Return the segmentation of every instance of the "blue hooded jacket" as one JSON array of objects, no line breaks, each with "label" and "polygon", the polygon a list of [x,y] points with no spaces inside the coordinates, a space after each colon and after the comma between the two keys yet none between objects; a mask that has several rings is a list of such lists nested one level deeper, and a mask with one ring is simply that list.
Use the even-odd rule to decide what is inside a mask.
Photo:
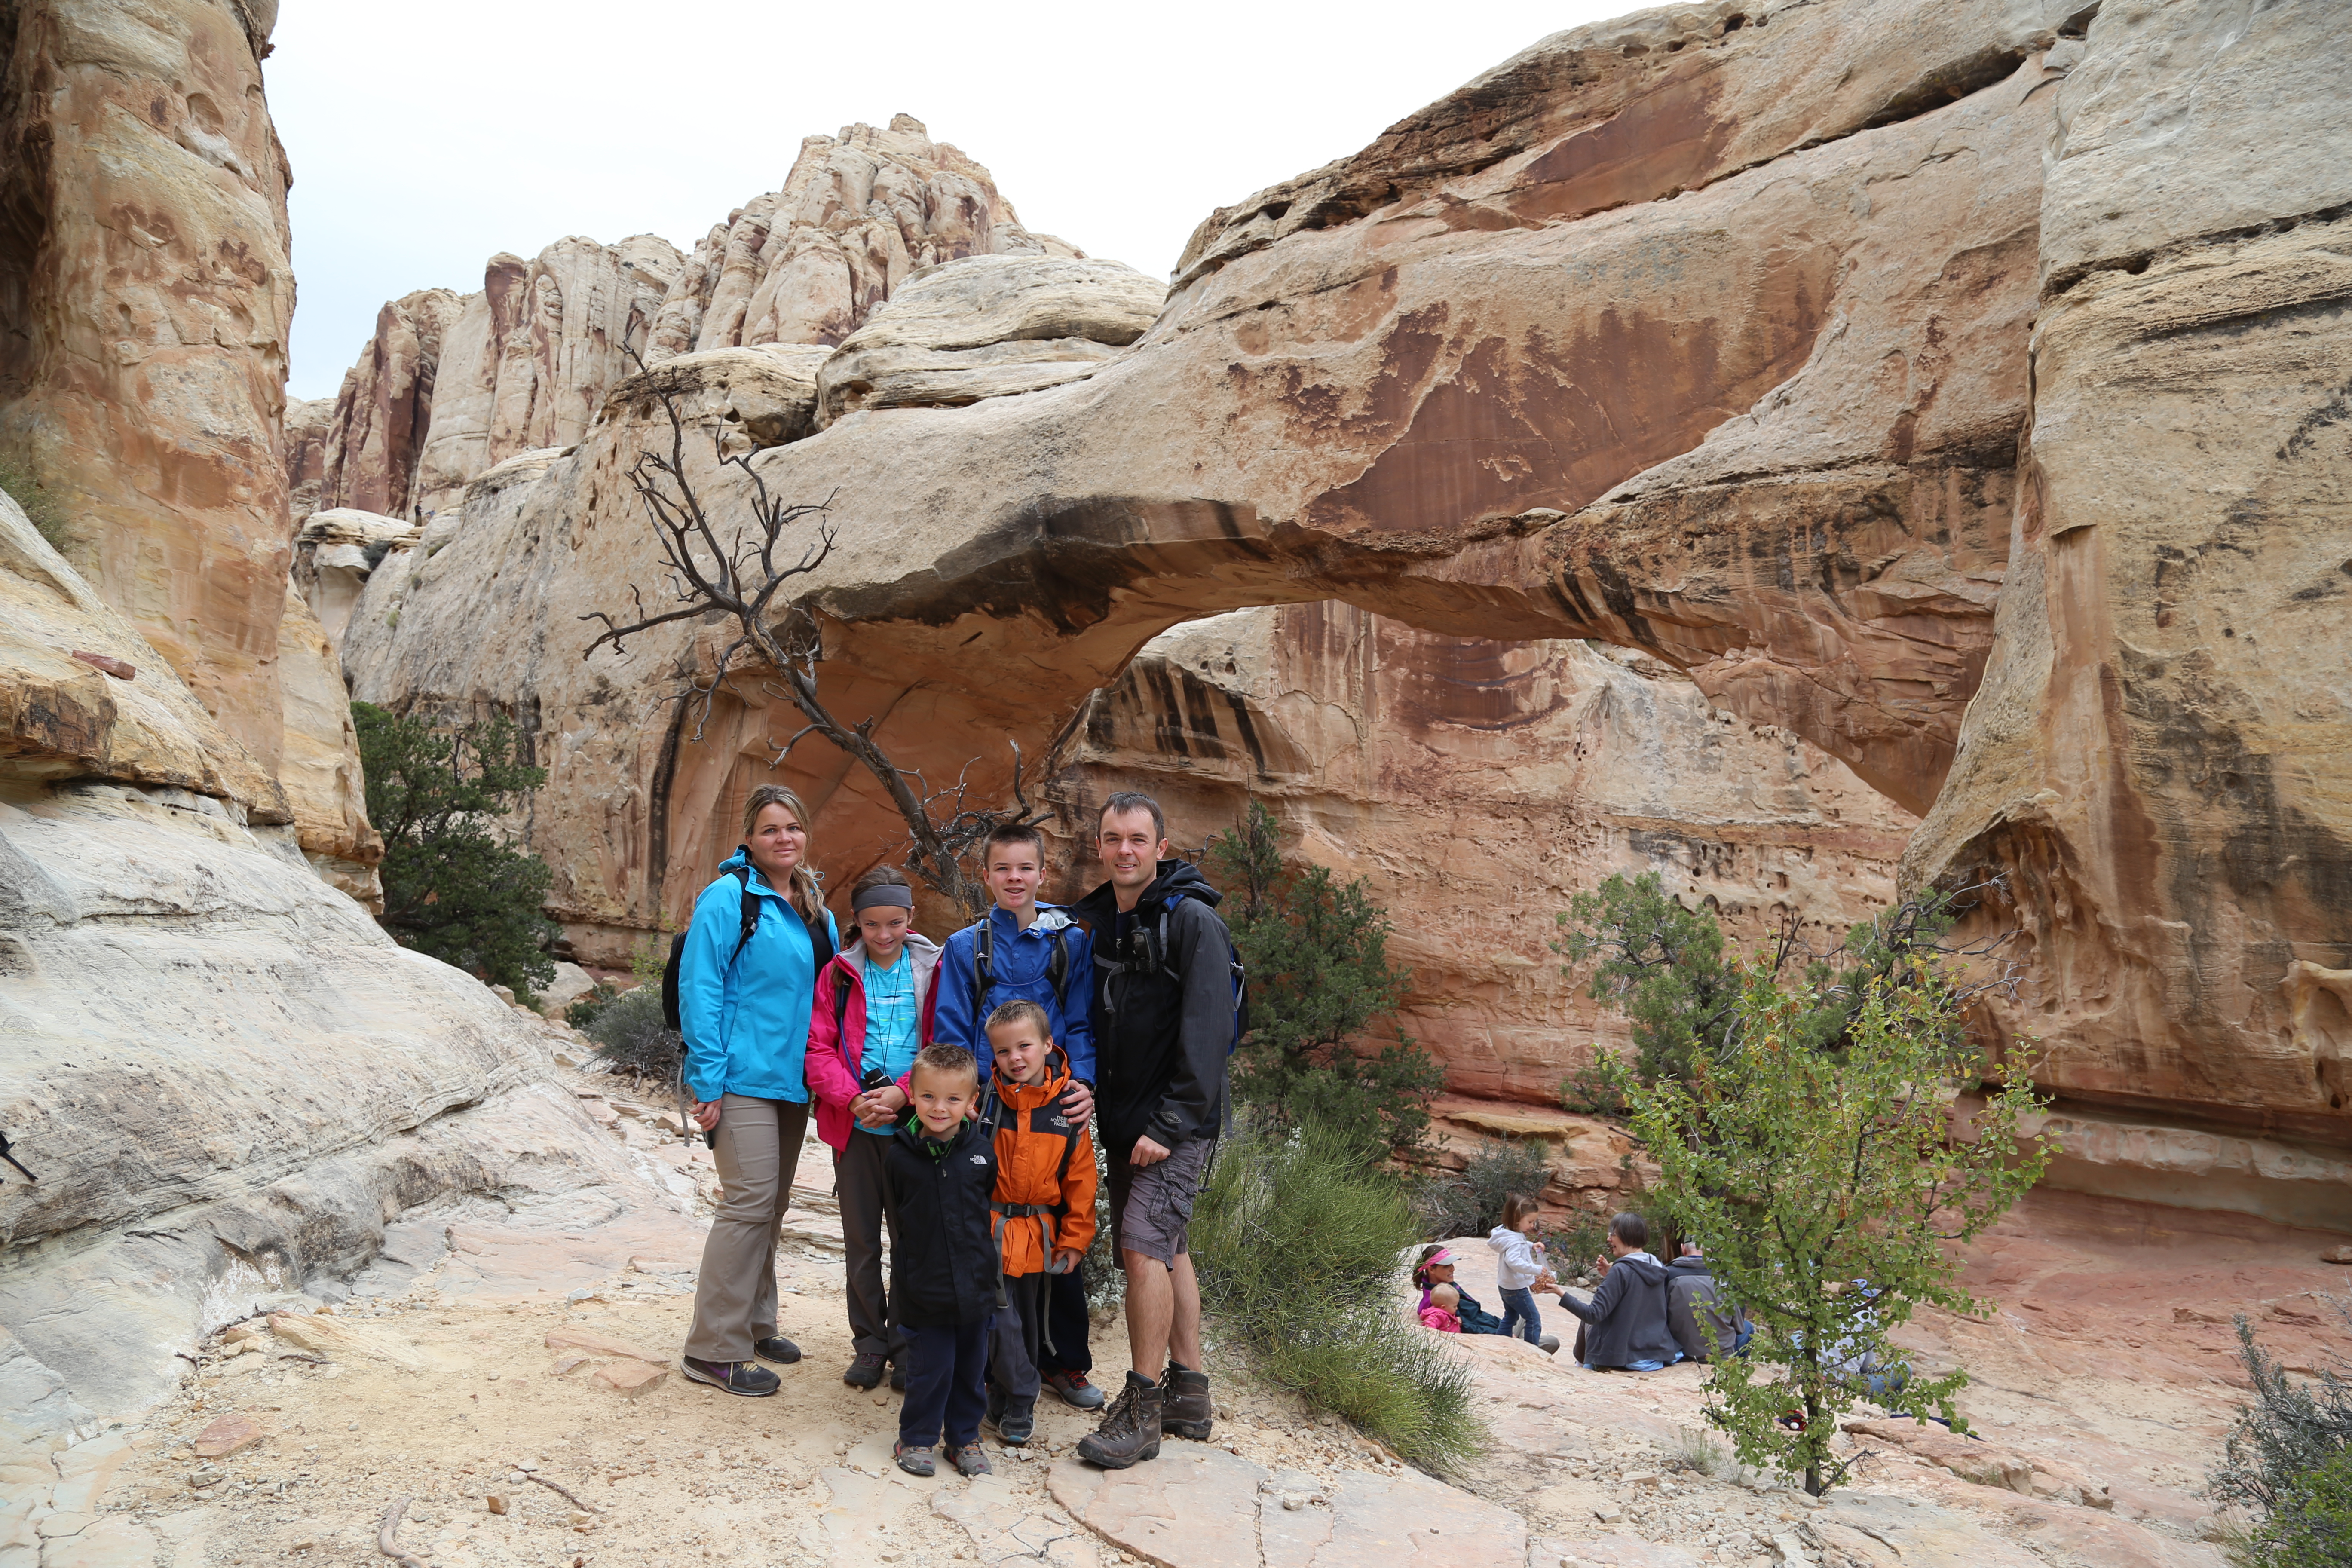
[{"label": "blue hooded jacket", "polygon": [[[1065,1051],[1072,1078],[1091,1085],[1095,1082],[1096,1058],[1091,1014],[1094,969],[1090,934],[1058,906],[1040,905],[1037,917],[1026,930],[1017,928],[1010,912],[992,907],[987,917],[992,923],[991,982],[986,997],[973,995],[978,934],[974,927],[965,927],[948,937],[939,964],[932,1039],[965,1046],[977,1058],[983,1080],[990,1075],[992,1055],[982,1023],[992,1007],[1017,998],[1039,1003],[1049,1016],[1055,1042]],[[1055,933],[1060,932],[1068,965],[1059,997],[1049,980]]]},{"label": "blue hooded jacket", "polygon": [[[732,872],[751,863],[740,847],[698,899],[680,959],[678,994],[682,1030],[687,1045],[686,1082],[698,1102],[716,1101],[725,1093],[803,1103],[809,1100],[804,1076],[806,1043],[814,994],[815,954],[806,926],[795,908],[752,868],[747,888],[762,902],[753,934],[732,961],[740,930],[741,885]],[[824,918],[838,946],[837,929],[828,910]]]}]

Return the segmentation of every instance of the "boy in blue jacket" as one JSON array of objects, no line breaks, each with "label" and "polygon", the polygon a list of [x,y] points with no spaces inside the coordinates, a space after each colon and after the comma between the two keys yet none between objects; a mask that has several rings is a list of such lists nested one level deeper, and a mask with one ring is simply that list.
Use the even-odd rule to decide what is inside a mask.
[{"label": "boy in blue jacket", "polygon": [[[996,904],[984,920],[949,937],[940,963],[933,1039],[963,1046],[973,1053],[985,1079],[993,1064],[984,1021],[998,1005],[1017,999],[1037,1003],[1048,1015],[1054,1042],[1067,1059],[1072,1086],[1061,1103],[1066,1116],[1081,1125],[1092,1115],[1096,1062],[1091,1020],[1091,995],[1095,972],[1090,936],[1063,909],[1035,900],[1044,874],[1042,837],[1034,827],[1007,824],[992,833],[983,849],[986,879]],[[1045,1384],[1077,1408],[1099,1408],[1104,1395],[1087,1381],[1091,1366],[1083,1274],[1075,1269],[1052,1277],[1046,1339],[1039,1367]]]}]

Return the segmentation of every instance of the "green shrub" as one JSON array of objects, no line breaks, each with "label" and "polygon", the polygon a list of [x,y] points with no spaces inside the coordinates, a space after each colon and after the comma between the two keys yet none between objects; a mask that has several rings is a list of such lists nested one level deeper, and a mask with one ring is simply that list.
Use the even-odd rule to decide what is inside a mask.
[{"label": "green shrub", "polygon": [[597,1014],[585,1031],[597,1045],[597,1053],[614,1070],[667,1082],[678,1073],[682,1049],[682,1037],[667,1025],[659,985],[641,985],[617,995]]},{"label": "green shrub", "polygon": [[15,500],[41,537],[62,553],[68,552],[68,519],[64,506],[50,490],[38,481],[28,466],[16,459],[0,457],[0,489]]},{"label": "green shrub", "polygon": [[370,820],[383,839],[384,927],[404,944],[509,987],[525,1002],[554,975],[554,960],[547,950],[561,930],[541,911],[552,875],[543,860],[509,847],[493,833],[489,819],[510,813],[517,796],[545,783],[545,772],[523,762],[516,726],[502,718],[446,731],[366,703],[352,703]]},{"label": "green shrub", "polygon": [[565,1011],[565,1023],[573,1029],[587,1033],[594,1022],[613,1002],[622,993],[608,981],[597,981],[589,992],[580,996],[568,1005]]},{"label": "green shrub", "polygon": [[1204,1311],[1225,1342],[1238,1347],[1265,1376],[1349,1420],[1412,1463],[1435,1470],[1456,1466],[1480,1451],[1486,1434],[1474,1411],[1469,1369],[1452,1349],[1402,1311],[1401,1255],[1418,1239],[1419,1225],[1400,1182],[1367,1160],[1358,1136],[1308,1121],[1286,1129],[1253,1116],[1222,1146],[1192,1220],[1192,1254],[1201,1276]]},{"label": "green shrub", "polygon": [[[2235,1319],[2242,1355],[2253,1392],[2253,1402],[2242,1407],[2221,1462],[2209,1474],[2208,1496],[2254,1511],[2259,1520],[2236,1543],[2236,1557],[2249,1568],[2342,1568],[2352,1563],[2352,1379],[2340,1354],[2336,1368],[2321,1368],[2310,1383],[2297,1382],[2256,1342],[2247,1319]],[[2352,1296],[2336,1307],[2347,1329],[2352,1329]]]},{"label": "green shrub", "polygon": [[1487,1234],[1500,1220],[1504,1201],[1516,1193],[1535,1198],[1550,1179],[1547,1150],[1541,1142],[1506,1138],[1488,1138],[1470,1155],[1462,1173],[1427,1179],[1414,1194],[1423,1232],[1430,1239]]},{"label": "green shrub", "polygon": [[[1385,950],[1391,924],[1361,879],[1341,884],[1325,868],[1285,866],[1278,822],[1255,799],[1241,823],[1210,842],[1203,857],[1228,897],[1222,910],[1248,972],[1248,1032],[1232,1066],[1235,1099],[1287,1125],[1311,1120],[1384,1155],[1402,1155],[1418,1147],[1428,1131],[1430,1102],[1444,1081],[1437,1060],[1395,1028],[1396,1010],[1411,988],[1411,971],[1390,963]],[[1382,1042],[1369,1033],[1383,1024],[1395,1037]]]}]

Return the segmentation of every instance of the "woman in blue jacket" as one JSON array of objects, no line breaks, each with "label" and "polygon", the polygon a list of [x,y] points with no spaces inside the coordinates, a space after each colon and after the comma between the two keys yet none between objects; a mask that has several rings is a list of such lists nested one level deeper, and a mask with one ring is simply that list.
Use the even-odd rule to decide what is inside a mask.
[{"label": "woman in blue jacket", "polygon": [[772,1395],[781,1382],[754,1357],[787,1365],[801,1359],[798,1346],[779,1335],[774,1255],[810,1110],[803,1062],[816,973],[837,948],[837,935],[808,862],[807,813],[792,791],[771,784],[753,789],[745,809],[745,842],[698,898],[678,963],[679,1011],[687,1054],[685,1073],[697,1127],[716,1132],[714,1153],[723,1192],[705,1247],[682,1369],[688,1378],[740,1395]]}]

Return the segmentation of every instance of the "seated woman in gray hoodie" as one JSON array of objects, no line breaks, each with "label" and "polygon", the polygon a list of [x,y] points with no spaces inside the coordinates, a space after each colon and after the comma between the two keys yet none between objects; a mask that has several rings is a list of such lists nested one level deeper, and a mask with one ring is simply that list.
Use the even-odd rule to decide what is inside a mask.
[{"label": "seated woman in gray hoodie", "polygon": [[1670,1326],[1666,1268],[1646,1250],[1647,1225],[1636,1213],[1619,1213],[1610,1223],[1606,1242],[1613,1260],[1595,1258],[1602,1277],[1588,1304],[1562,1292],[1559,1303],[1583,1321],[1577,1355],[1585,1366],[1597,1370],[1657,1371],[1683,1357]]}]

